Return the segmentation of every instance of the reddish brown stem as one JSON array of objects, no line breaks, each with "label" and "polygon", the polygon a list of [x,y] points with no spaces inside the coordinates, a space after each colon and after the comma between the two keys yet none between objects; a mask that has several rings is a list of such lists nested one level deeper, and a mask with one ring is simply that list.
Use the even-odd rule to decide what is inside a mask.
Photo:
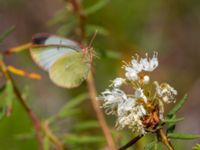
[{"label": "reddish brown stem", "polygon": [[138,136],[134,138],[125,145],[118,149],[119,150],[125,150],[133,145],[145,135],[138,135]]},{"label": "reddish brown stem", "polygon": [[18,89],[13,79],[10,75],[3,61],[0,61],[0,66],[3,73],[7,79],[7,80],[11,81],[13,88],[15,94],[17,98],[23,107],[24,109],[27,113],[32,122],[35,129],[36,135],[36,137],[38,141],[39,145],[39,149],[42,150],[43,150],[43,141],[41,129],[40,121],[36,115],[31,109],[28,105]]},{"label": "reddish brown stem", "polygon": [[159,130],[159,134],[163,143],[163,145],[164,143],[169,150],[174,150],[174,149],[172,145],[165,134],[165,133],[162,128],[160,129]]},{"label": "reddish brown stem", "polygon": [[88,77],[87,82],[89,93],[90,98],[94,109],[100,125],[101,127],[108,144],[110,150],[116,150],[116,147],[114,142],[110,131],[108,127],[103,114],[100,108],[99,100],[98,102],[96,99],[96,92],[94,84],[92,72],[90,72]]},{"label": "reddish brown stem", "polygon": [[[63,144],[59,141],[59,140],[53,133],[49,128],[48,121],[45,121],[42,125],[43,131],[44,131],[46,136],[55,144],[56,148],[56,150],[64,150]],[[64,149],[66,150],[66,148]]]},{"label": "reddish brown stem", "polygon": [[[96,94],[96,89],[93,78],[92,72],[90,70],[90,72],[87,79],[87,83],[90,99],[95,112],[98,120],[103,132],[108,144],[110,150],[114,150],[118,149],[116,147],[110,131],[105,120],[104,115],[101,110],[100,107],[99,101],[96,100],[97,95]],[[85,15],[80,3],[78,0],[71,0],[69,1],[73,7],[75,13],[76,13],[79,18],[80,37],[80,42],[83,44],[86,37],[85,27],[86,25],[86,15]]]}]

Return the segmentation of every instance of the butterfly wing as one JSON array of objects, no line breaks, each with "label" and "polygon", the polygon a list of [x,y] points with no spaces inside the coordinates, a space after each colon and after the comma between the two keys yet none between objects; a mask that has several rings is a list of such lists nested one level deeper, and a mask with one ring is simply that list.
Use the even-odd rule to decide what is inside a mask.
[{"label": "butterfly wing", "polygon": [[37,34],[33,37],[32,42],[33,46],[30,49],[31,55],[34,61],[43,69],[48,71],[53,63],[60,57],[70,52],[77,51],[81,51],[81,49],[77,43],[73,41],[60,37],[55,35],[43,34]]},{"label": "butterfly wing", "polygon": [[71,88],[79,86],[87,77],[89,70],[90,66],[90,62],[88,57],[82,53],[78,52],[69,52],[69,53],[59,58],[51,67],[49,71],[49,74],[52,81],[59,86],[67,88]]},{"label": "butterfly wing", "polygon": [[33,46],[34,45],[56,45],[69,46],[77,50],[80,50],[79,44],[71,40],[67,39],[66,38],[55,35],[40,33],[35,35],[34,35],[32,39]]}]

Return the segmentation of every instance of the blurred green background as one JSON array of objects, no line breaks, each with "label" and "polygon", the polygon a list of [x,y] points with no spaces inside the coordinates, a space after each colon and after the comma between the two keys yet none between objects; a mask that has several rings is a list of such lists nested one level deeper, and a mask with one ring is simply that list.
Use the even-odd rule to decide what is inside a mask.
[{"label": "blurred green background", "polygon": [[[122,75],[121,65],[123,65],[122,60],[129,61],[136,52],[143,55],[147,52],[151,54],[155,51],[159,51],[159,66],[157,70],[152,73],[153,79],[163,82],[164,81],[168,82],[178,90],[178,99],[182,97],[184,93],[189,93],[189,100],[179,114],[186,119],[177,126],[177,131],[200,134],[200,121],[199,117],[200,111],[199,107],[200,105],[200,45],[200,0],[174,0],[162,1],[156,0],[152,1],[146,0],[110,0],[104,7],[95,13],[88,16],[88,24],[95,28],[96,25],[101,26],[105,35],[97,35],[93,44],[99,53],[99,57],[95,62],[95,79],[97,90],[99,94],[109,85],[111,80],[117,76]],[[17,26],[15,32],[8,37],[4,42],[0,44],[0,50],[5,50],[11,47],[30,41],[33,34],[40,32],[56,33],[59,25],[50,26],[52,17],[59,11],[66,8],[66,2],[59,0],[36,0],[32,1],[22,0],[0,0],[0,34],[13,25]],[[63,104],[79,93],[86,89],[85,83],[79,88],[67,90],[55,86],[49,79],[47,73],[39,69],[33,62],[28,52],[24,52],[16,55],[6,57],[7,64],[13,65],[19,68],[32,72],[38,72],[43,75],[43,79],[39,81],[13,76],[16,80],[18,87],[25,92],[31,106],[41,119],[48,117],[57,112]],[[15,102],[12,116],[0,120],[0,150],[33,150],[37,149],[37,144],[34,138],[32,126],[26,114],[16,100]],[[81,108],[84,112],[81,117],[85,119],[91,118],[96,119],[89,101],[86,101]],[[200,141],[192,141],[180,142],[180,149],[191,149],[192,146]],[[98,2],[93,0],[82,0],[84,8],[87,8]],[[114,121],[107,117],[110,127],[114,127]],[[1,86],[4,81],[1,75]],[[65,129],[67,126],[60,125]],[[58,32],[62,34],[63,29]]]}]

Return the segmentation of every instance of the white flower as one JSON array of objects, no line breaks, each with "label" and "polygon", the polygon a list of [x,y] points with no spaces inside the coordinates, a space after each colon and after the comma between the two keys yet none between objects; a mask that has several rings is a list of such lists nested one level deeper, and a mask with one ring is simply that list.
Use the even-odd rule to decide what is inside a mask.
[{"label": "white flower", "polygon": [[143,90],[144,89],[138,88],[136,89],[134,94],[135,98],[140,99],[140,98],[144,100],[145,103],[147,103],[147,98],[144,93]]},{"label": "white flower", "polygon": [[152,71],[158,66],[158,60],[157,55],[159,54],[155,53],[154,52],[152,59],[148,58],[148,54],[146,58],[142,58],[140,61],[141,67],[142,65],[142,70],[151,72]]},{"label": "white flower", "polygon": [[163,83],[160,85],[159,86],[158,82],[154,82],[154,83],[156,86],[156,91],[159,97],[161,97],[164,102],[168,103],[175,102],[175,96],[177,95],[177,91],[172,87],[168,84],[167,83]]},{"label": "white flower", "polygon": [[113,114],[117,116],[117,118],[116,125],[118,129],[121,129],[126,127],[131,129],[134,132],[136,132],[140,134],[144,134],[145,132],[144,127],[142,121],[142,119],[147,113],[143,105],[138,104],[137,102],[137,98],[144,98],[145,96],[142,89],[137,89],[136,95],[135,97],[131,96],[132,97],[128,97],[122,90],[115,88],[111,90],[109,90],[107,89],[106,91],[102,92],[102,96],[101,96],[97,99],[103,100],[104,102],[102,106],[107,114]]},{"label": "white flower", "polygon": [[126,78],[129,80],[135,81],[138,80],[138,72],[135,71],[137,70],[133,70],[135,69],[128,66],[125,66],[126,73],[125,74]]},{"label": "white flower", "polygon": [[139,106],[135,106],[135,108],[134,106],[130,112],[125,114],[126,115],[122,115],[118,116],[117,123],[116,121],[116,126],[119,130],[120,129],[127,127],[132,130],[132,132],[138,133],[140,134],[144,134],[145,132],[144,126],[141,119],[145,115],[143,111],[145,111],[146,114],[146,112],[143,107]]},{"label": "white flower", "polygon": [[133,58],[131,62],[132,66],[133,69],[134,67],[134,69],[137,73],[141,72],[143,68],[141,67],[143,67],[142,64],[138,63],[140,62],[134,58]]},{"label": "white flower", "polygon": [[129,98],[125,100],[120,102],[118,105],[118,114],[119,116],[123,114],[125,114],[130,111],[134,108],[136,104],[136,100],[132,98]]},{"label": "white flower", "polygon": [[125,79],[121,78],[117,77],[119,78],[114,79],[112,85],[117,88],[118,87],[120,87],[125,81]]},{"label": "white flower", "polygon": [[142,117],[146,115],[147,113],[143,105],[139,105],[138,110],[138,116]]},{"label": "white flower", "polygon": [[[139,77],[138,77],[140,72],[145,71],[151,72],[152,71],[158,66],[158,60],[157,55],[159,54],[155,53],[154,53],[152,58],[149,58],[147,54],[146,57],[147,58],[141,58],[140,60],[138,56],[137,58],[133,57],[132,61],[131,59],[131,64],[127,65],[125,65],[125,71],[126,71],[125,75],[128,80],[130,80],[135,81],[139,79]],[[144,81],[146,82],[144,83],[148,83],[149,82],[149,78],[150,77],[146,76]]]},{"label": "white flower", "polygon": [[118,106],[118,104],[127,99],[127,98],[126,94],[121,90],[116,88],[112,90],[108,90],[108,88],[106,91],[102,92],[102,96],[101,96],[97,98],[104,101],[104,103],[102,107],[105,108],[107,114],[114,114],[116,113],[116,109]]}]

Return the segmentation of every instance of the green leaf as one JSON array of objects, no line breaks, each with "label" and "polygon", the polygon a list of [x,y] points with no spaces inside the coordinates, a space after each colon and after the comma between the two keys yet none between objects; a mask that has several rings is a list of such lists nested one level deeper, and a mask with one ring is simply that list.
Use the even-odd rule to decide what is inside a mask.
[{"label": "green leaf", "polygon": [[13,31],[14,33],[15,27],[16,26],[12,26],[8,28],[5,32],[0,35],[0,43],[2,43],[7,36],[9,36]]},{"label": "green leaf", "polygon": [[117,51],[112,50],[108,50],[100,49],[98,51],[101,56],[102,57],[114,59],[118,59],[116,60],[121,59],[121,53]]},{"label": "green leaf", "polygon": [[109,1],[110,3],[110,0],[99,0],[97,3],[90,7],[85,9],[86,16],[87,15],[89,15],[94,13],[98,11],[108,4]]},{"label": "green leaf", "polygon": [[82,103],[82,102],[88,98],[88,94],[87,93],[83,93],[74,98],[70,100],[69,101],[65,106],[64,105],[61,111],[63,110],[70,109],[76,107]]},{"label": "green leaf", "polygon": [[63,21],[67,19],[66,15],[67,13],[66,9],[62,9],[57,12],[55,14],[52,18],[53,19],[50,19],[47,23],[48,26],[54,26],[54,25],[62,23]]},{"label": "green leaf", "polygon": [[63,118],[76,115],[79,114],[80,114],[80,109],[76,109],[70,110],[72,109],[68,110],[64,110],[60,112],[59,112],[57,116],[61,118]]},{"label": "green leaf", "polygon": [[184,95],[184,96],[172,109],[167,115],[167,117],[171,118],[171,117],[179,111],[183,106],[188,98],[188,95]]},{"label": "green leaf", "polygon": [[0,121],[6,114],[6,107],[0,107]]},{"label": "green leaf", "polygon": [[59,27],[57,31],[56,31],[58,35],[66,36],[70,35],[70,34],[73,30],[74,26],[75,28],[76,22],[73,21],[71,22],[66,25],[65,24]]},{"label": "green leaf", "polygon": [[[176,125],[176,123],[169,123],[168,127],[167,128],[167,133],[171,133],[174,132]],[[171,119],[175,119],[176,117],[176,115],[173,115]]]},{"label": "green leaf", "polygon": [[183,117],[181,118],[174,118],[168,119],[164,119],[163,122],[168,123],[176,123],[181,121],[185,119]]},{"label": "green leaf", "polygon": [[92,135],[92,136],[83,135],[67,134],[66,136],[65,134],[64,141],[65,142],[68,144],[74,145],[81,144],[97,144],[99,142],[103,142],[106,140],[101,136],[96,136]]},{"label": "green leaf", "polygon": [[200,144],[197,144],[191,149],[196,150],[200,150]]},{"label": "green leaf", "polygon": [[73,128],[75,131],[80,131],[90,129],[99,128],[99,125],[97,121],[95,120],[89,120],[91,121],[82,122],[74,125]]},{"label": "green leaf", "polygon": [[70,100],[68,100],[70,101],[66,103],[55,116],[50,116],[52,117],[48,118],[48,121],[51,122],[56,121],[54,120],[58,117],[63,118],[76,115],[80,113],[80,110],[78,106],[85,100],[88,98],[88,94],[87,93],[83,93],[74,98]]},{"label": "green leaf", "polygon": [[26,132],[28,133],[23,133],[15,134],[13,137],[17,140],[27,140],[28,139],[29,140],[34,138],[35,137],[35,133],[33,132]]},{"label": "green leaf", "polygon": [[13,101],[15,98],[15,96],[12,84],[10,80],[8,80],[6,84],[6,89],[5,90],[6,94],[5,101],[7,111],[6,109],[7,116],[8,114],[9,116],[12,110],[12,107]]},{"label": "green leaf", "polygon": [[50,148],[50,142],[48,137],[46,136],[45,135],[44,142],[43,141],[44,145],[43,143],[44,150],[49,150]]},{"label": "green leaf", "polygon": [[189,134],[185,133],[169,133],[168,136],[168,138],[173,139],[187,140],[191,140],[200,138],[200,135]]},{"label": "green leaf", "polygon": [[88,35],[93,35],[96,31],[97,33],[97,35],[101,35],[105,36],[109,34],[109,31],[103,27],[98,25],[93,25],[89,24],[86,26],[86,30]]},{"label": "green leaf", "polygon": [[158,143],[155,141],[152,142],[148,144],[144,147],[144,150],[154,150],[152,149],[156,146],[154,145]]},{"label": "green leaf", "polygon": [[80,113],[80,109],[78,109],[78,107],[82,102],[88,98],[88,94],[87,93],[83,93],[74,98],[70,100],[64,105],[58,113],[58,116],[61,117],[65,117],[75,115],[79,113]]},{"label": "green leaf", "polygon": [[12,84],[10,80],[8,80],[5,85],[4,89],[1,91],[0,96],[1,103],[0,104],[0,119],[2,119],[5,115],[8,116],[11,114],[13,101],[15,97],[15,94],[14,93]]}]

